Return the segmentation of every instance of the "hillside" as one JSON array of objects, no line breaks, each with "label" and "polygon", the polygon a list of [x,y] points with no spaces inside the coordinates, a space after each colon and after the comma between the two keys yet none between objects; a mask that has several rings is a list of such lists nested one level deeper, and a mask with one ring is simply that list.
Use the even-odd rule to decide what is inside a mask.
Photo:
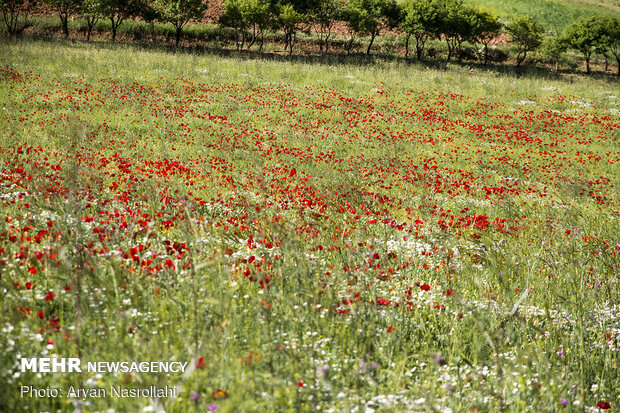
[{"label": "hillside", "polygon": [[556,32],[560,32],[567,26],[573,22],[582,18],[597,15],[607,15],[620,16],[620,3],[616,0],[497,0],[466,0],[466,3],[495,11],[501,17],[508,20],[515,15],[529,15],[537,19],[544,25],[547,30],[552,30]]}]

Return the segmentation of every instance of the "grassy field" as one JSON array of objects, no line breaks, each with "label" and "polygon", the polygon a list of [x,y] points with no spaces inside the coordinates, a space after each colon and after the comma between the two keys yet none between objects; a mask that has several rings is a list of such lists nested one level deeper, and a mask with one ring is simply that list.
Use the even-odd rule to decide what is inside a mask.
[{"label": "grassy field", "polygon": [[565,28],[574,22],[587,17],[603,15],[612,16],[620,16],[620,2],[613,0],[493,0],[466,0],[466,3],[484,8],[489,10],[493,10],[502,18],[508,20],[518,15],[529,15],[538,20],[544,26],[547,31],[551,31],[557,34],[561,33]]},{"label": "grassy field", "polygon": [[[562,1],[558,0],[535,1],[531,0],[506,1],[468,0],[468,4],[485,8],[498,14],[502,23],[507,24],[516,16],[529,15],[541,22],[545,29],[545,36],[560,35],[566,27],[575,22],[593,16],[620,16],[620,6],[611,1],[583,0]],[[236,38],[232,29],[212,23],[190,23],[184,27],[179,47],[186,52],[249,55],[263,55],[263,57],[288,56],[288,52],[283,50],[285,39],[281,32],[270,30],[266,33],[262,50],[256,42],[251,49],[237,50]],[[350,34],[343,23],[338,25],[331,38],[328,56],[322,56],[317,35],[311,26],[297,33],[294,55],[301,60],[310,56],[327,64],[334,60],[350,60],[350,55],[358,57],[365,53],[370,40],[368,36],[356,36],[349,50]],[[175,28],[170,24],[158,23],[126,19],[119,28],[117,42],[142,47],[174,52]],[[557,61],[547,55],[543,47],[529,53],[526,64],[574,73],[582,70],[585,64],[582,54],[569,48]],[[381,57],[414,61],[414,52],[405,57],[405,37],[403,33],[384,31],[373,43],[372,53]],[[30,39],[64,37],[59,19],[55,14],[39,15],[31,16],[25,33]],[[498,36],[497,52],[491,64],[509,71],[516,63],[515,59],[518,54],[507,33]],[[426,45],[424,60],[429,64],[437,66],[447,58],[447,46],[444,40],[430,39]],[[107,19],[100,19],[94,27],[91,40],[100,44],[111,41],[111,22]],[[609,54],[606,58],[599,53],[594,53],[591,62],[595,72],[615,72],[616,61]],[[69,21],[69,37],[75,41],[85,41],[87,34],[87,25],[83,19],[77,18]],[[473,66],[483,66],[472,53],[478,46],[465,43],[463,56],[456,59],[462,63]],[[209,15],[216,16],[220,6],[215,4]]]},{"label": "grassy field", "polygon": [[[334,411],[617,411],[620,405],[619,162],[620,99],[617,83],[593,79],[552,80],[525,73],[518,78],[490,71],[472,73],[459,65],[440,70],[385,61],[375,65],[312,64],[164,53],[126,46],[26,41],[0,43],[0,286],[1,290],[0,411]],[[20,371],[20,357],[78,357],[87,361],[177,361],[189,363],[186,373],[33,373]],[[110,386],[140,389],[155,385],[179,389],[177,397],[113,397]],[[20,393],[21,386],[60,389],[62,397],[34,397]],[[69,386],[89,390],[89,397],[72,397]],[[107,389],[105,397],[91,397],[96,389]]]}]

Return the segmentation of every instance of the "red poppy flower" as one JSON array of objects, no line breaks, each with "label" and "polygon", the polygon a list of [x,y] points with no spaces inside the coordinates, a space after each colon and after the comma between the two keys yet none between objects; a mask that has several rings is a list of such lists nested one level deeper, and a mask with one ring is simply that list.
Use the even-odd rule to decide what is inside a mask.
[{"label": "red poppy flower", "polygon": [[385,306],[389,305],[390,301],[389,299],[381,297],[377,297],[376,300],[377,304],[384,306]]},{"label": "red poppy flower", "polygon": [[215,399],[223,399],[228,397],[228,395],[226,391],[222,389],[218,389],[212,393],[212,398]]}]

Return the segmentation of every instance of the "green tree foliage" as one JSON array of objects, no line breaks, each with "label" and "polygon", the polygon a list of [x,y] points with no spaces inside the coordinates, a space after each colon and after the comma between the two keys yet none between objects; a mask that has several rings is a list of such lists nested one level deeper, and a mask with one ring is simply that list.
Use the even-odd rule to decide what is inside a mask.
[{"label": "green tree foliage", "polygon": [[293,48],[296,38],[296,34],[302,27],[306,20],[304,15],[296,10],[293,4],[285,4],[280,6],[276,21],[277,26],[284,32],[285,38],[285,43],[284,50],[289,50],[289,54],[292,54]]},{"label": "green tree foliage", "polygon": [[242,48],[245,40],[247,25],[243,17],[241,9],[241,4],[243,0],[225,0],[223,4],[223,13],[220,17],[219,24],[224,27],[228,27],[234,29],[236,40],[236,45],[238,50]]},{"label": "green tree foliage", "polygon": [[441,34],[444,36],[448,49],[448,53],[446,61],[449,61],[452,56],[459,53],[463,42],[471,38],[472,34],[471,17],[474,12],[472,8],[464,5],[461,0],[447,0],[443,2],[444,11],[442,13],[443,18],[439,26]]},{"label": "green tree foliage", "polygon": [[24,0],[0,0],[0,9],[3,21],[7,29],[8,34],[12,36],[20,34],[28,25],[28,17],[34,6],[34,1]]},{"label": "green tree foliage", "polygon": [[554,64],[554,70],[557,71],[562,60],[563,55],[567,48],[566,40],[560,36],[554,36],[552,37],[548,37],[544,39],[541,45],[541,52],[543,57],[549,61]]},{"label": "green tree foliage", "polygon": [[178,46],[182,33],[183,28],[191,19],[201,19],[204,15],[207,5],[206,1],[200,0],[158,0],[156,7],[161,20],[172,24],[175,28],[175,45]]},{"label": "green tree foliage", "polygon": [[280,0],[280,6],[288,4],[292,6],[297,12],[305,16],[307,16],[320,0]]},{"label": "green tree foliage", "polygon": [[402,19],[401,26],[406,35],[406,40],[405,51],[406,57],[409,53],[409,45],[411,36],[415,39],[415,46],[417,59],[421,60],[426,43],[430,39],[439,38],[441,31],[440,29],[445,18],[444,13],[445,10],[439,0],[407,0],[402,7]]},{"label": "green tree foliage", "polygon": [[241,3],[241,10],[242,16],[248,27],[251,28],[251,35],[248,44],[249,49],[260,37],[260,45],[259,50],[262,51],[264,40],[264,34],[268,29],[271,22],[271,12],[272,6],[269,1],[261,0],[243,0]]},{"label": "green tree foliage", "polygon": [[310,11],[309,18],[319,38],[319,47],[321,53],[327,53],[329,45],[329,40],[331,36],[333,27],[336,21],[342,19],[342,17],[344,6],[343,0],[318,0]]},{"label": "green tree foliage", "polygon": [[609,17],[604,19],[604,33],[605,33],[608,51],[613,55],[616,61],[617,65],[617,74],[620,78],[620,18],[614,17]]},{"label": "green tree foliage", "polygon": [[528,16],[521,16],[514,19],[506,28],[507,31],[511,37],[512,42],[516,45],[518,54],[517,59],[517,66],[520,66],[526,58],[528,52],[535,50],[542,44],[544,29],[540,23]]},{"label": "green tree foliage", "polygon": [[470,28],[471,42],[475,44],[482,44],[483,48],[482,52],[483,64],[487,65],[488,57],[488,46],[490,42],[499,35],[503,27],[497,15],[483,9],[473,9],[471,13],[468,13]]},{"label": "green tree foliage", "polygon": [[488,53],[488,43],[498,35],[502,27],[497,16],[489,12],[464,5],[461,0],[408,0],[403,7],[402,29],[407,34],[406,49],[408,55],[409,37],[414,36],[416,43],[416,53],[419,60],[421,58],[425,44],[428,39],[443,37],[448,47],[447,62],[454,55],[458,55],[461,49],[462,43],[466,41],[483,45],[483,57],[486,64]]},{"label": "green tree foliage", "polygon": [[352,35],[349,48],[352,45],[354,33],[362,36],[370,36],[370,41],[366,53],[370,54],[371,48],[375,39],[385,27],[393,28],[397,26],[399,22],[401,14],[398,4],[395,0],[348,0],[344,12],[344,18],[350,29]]},{"label": "green tree foliage", "polygon": [[606,51],[609,41],[609,37],[606,32],[606,23],[604,18],[598,17],[593,17],[578,21],[567,27],[563,34],[569,48],[574,49],[583,54],[586,65],[586,73],[591,73],[590,62],[592,54],[596,51],[602,52]]},{"label": "green tree foliage", "polygon": [[[271,22],[271,18],[272,6],[270,2],[265,0],[226,0],[223,5],[224,11],[219,22],[222,26],[234,28],[238,50],[242,49],[247,41],[249,49],[260,37],[260,50],[262,50],[264,34],[268,29]],[[251,30],[250,34],[247,32]]]}]

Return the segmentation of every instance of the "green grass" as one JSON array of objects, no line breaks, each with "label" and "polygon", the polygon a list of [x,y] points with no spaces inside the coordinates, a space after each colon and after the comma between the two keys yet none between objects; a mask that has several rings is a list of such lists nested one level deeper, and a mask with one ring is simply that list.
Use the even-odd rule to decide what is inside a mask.
[{"label": "green grass", "polygon": [[529,15],[542,23],[546,30],[559,34],[569,25],[581,19],[593,16],[605,15],[620,16],[620,4],[612,0],[599,1],[581,0],[564,1],[558,0],[467,0],[466,3],[495,11],[502,18],[508,21],[515,16],[522,15]]},{"label": "green grass", "polygon": [[[170,412],[205,411],[217,404],[217,411],[473,411],[560,411],[595,410],[600,401],[619,407],[620,362],[618,175],[618,88],[608,79],[577,77],[567,80],[542,77],[534,70],[517,75],[450,65],[444,70],[387,59],[313,63],[164,52],[125,45],[26,40],[0,42],[0,160],[2,164],[0,230],[0,327],[6,339],[0,342],[0,411],[136,411],[161,407]],[[20,374],[17,358],[52,355],[95,361],[179,360],[198,367],[189,374]],[[90,388],[176,386],[184,392],[172,400],[93,398],[87,400],[19,397],[21,385],[67,389],[71,385]]]}]

